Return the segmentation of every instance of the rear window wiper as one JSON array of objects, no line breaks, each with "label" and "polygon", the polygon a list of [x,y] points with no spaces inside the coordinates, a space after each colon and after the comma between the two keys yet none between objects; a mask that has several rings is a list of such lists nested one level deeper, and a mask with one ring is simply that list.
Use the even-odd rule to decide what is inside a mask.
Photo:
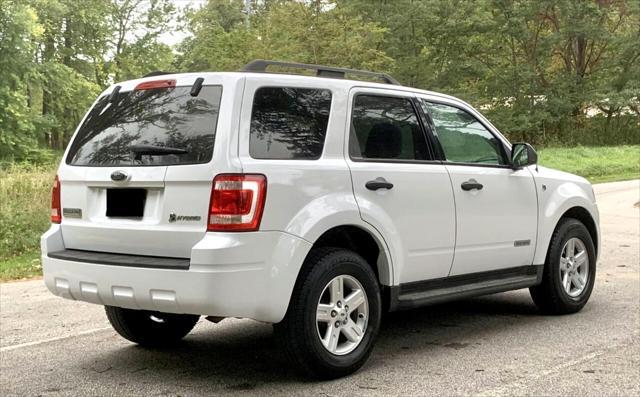
[{"label": "rear window wiper", "polygon": [[150,145],[134,145],[130,147],[130,151],[135,154],[135,160],[140,160],[142,155],[159,155],[182,154],[188,154],[189,152],[184,149],[171,147]]}]

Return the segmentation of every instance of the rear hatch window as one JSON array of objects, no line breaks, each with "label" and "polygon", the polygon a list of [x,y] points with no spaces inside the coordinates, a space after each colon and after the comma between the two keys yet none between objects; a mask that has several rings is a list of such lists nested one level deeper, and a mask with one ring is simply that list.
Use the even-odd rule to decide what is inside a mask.
[{"label": "rear hatch window", "polygon": [[197,96],[191,96],[191,86],[158,88],[120,92],[110,101],[110,94],[101,97],[87,115],[70,147],[66,161],[68,165],[85,166],[160,166],[208,163],[212,158],[216,127],[220,105],[222,90],[222,86],[203,86]]}]

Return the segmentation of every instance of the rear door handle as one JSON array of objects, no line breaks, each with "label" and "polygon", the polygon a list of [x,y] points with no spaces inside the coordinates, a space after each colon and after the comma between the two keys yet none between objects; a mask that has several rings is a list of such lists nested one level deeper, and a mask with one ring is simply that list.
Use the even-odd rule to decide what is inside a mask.
[{"label": "rear door handle", "polygon": [[375,191],[379,189],[385,189],[389,190],[393,188],[394,185],[383,178],[379,177],[374,180],[366,182],[365,187],[369,190]]},{"label": "rear door handle", "polygon": [[474,189],[478,190],[482,190],[483,186],[483,185],[479,183],[474,179],[469,179],[471,180],[466,181],[461,184],[461,188],[465,191],[469,191]]}]

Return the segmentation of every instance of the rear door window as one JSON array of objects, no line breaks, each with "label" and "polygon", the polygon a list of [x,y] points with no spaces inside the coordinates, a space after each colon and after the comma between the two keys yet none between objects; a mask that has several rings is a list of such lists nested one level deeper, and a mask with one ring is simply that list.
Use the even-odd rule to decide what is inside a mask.
[{"label": "rear door window", "polygon": [[355,97],[352,114],[349,150],[351,157],[355,159],[379,160],[429,160],[429,154],[426,139],[411,101],[409,98],[361,94]]},{"label": "rear door window", "polygon": [[170,87],[120,92],[111,103],[108,95],[101,97],[90,111],[80,128],[77,135],[71,145],[66,164],[84,166],[157,166],[207,163],[212,159],[214,142],[222,91],[222,86],[203,86],[197,96],[190,96],[191,86]]},{"label": "rear door window", "polygon": [[325,89],[316,89],[281,87],[262,87],[255,92],[251,118],[249,151],[252,158],[259,159],[283,159],[302,160],[317,159],[321,156],[325,139],[329,117],[332,96],[330,91]]}]

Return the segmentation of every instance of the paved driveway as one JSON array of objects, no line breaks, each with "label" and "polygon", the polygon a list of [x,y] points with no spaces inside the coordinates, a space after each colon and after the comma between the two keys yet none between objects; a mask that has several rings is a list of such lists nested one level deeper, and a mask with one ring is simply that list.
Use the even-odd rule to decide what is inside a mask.
[{"label": "paved driveway", "polygon": [[101,307],[62,299],[50,295],[39,280],[0,285],[0,395],[193,395],[239,393],[260,395],[283,394],[316,395],[531,395],[640,395],[640,210],[633,205],[640,200],[640,180],[597,185],[603,240],[596,286],[590,302],[582,312],[572,316],[550,317],[538,315],[526,290],[500,294],[390,315],[383,323],[378,343],[366,366],[351,377],[328,382],[309,382],[291,370],[273,340],[271,326],[248,320],[227,319],[217,325],[202,320],[180,348],[164,351],[145,350],[123,340],[109,327]]}]

